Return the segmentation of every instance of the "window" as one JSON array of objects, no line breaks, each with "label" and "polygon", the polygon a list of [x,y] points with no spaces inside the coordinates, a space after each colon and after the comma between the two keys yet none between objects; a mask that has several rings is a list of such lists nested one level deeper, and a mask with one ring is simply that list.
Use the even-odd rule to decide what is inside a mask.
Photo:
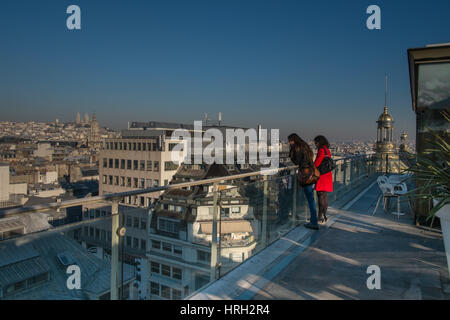
[{"label": "window", "polygon": [[151,151],[151,148],[152,144],[150,143],[147,144],[148,148],[148,151]]},{"label": "window", "polygon": [[230,209],[231,208],[221,208],[221,215],[225,217],[229,217]]},{"label": "window", "polygon": [[147,160],[147,171],[152,171],[152,160]]},{"label": "window", "polygon": [[133,238],[133,248],[139,249],[139,239],[137,238]]},{"label": "window", "polygon": [[114,176],[114,185],[119,185],[119,177],[118,176]]},{"label": "window", "polygon": [[140,188],[145,188],[145,180],[146,179],[142,178],[140,180]]},{"label": "window", "polygon": [[197,250],[197,260],[203,262],[210,262],[211,259],[210,254],[209,252],[201,251],[202,250]]},{"label": "window", "polygon": [[105,175],[103,175],[103,184],[107,184],[107,176]]},{"label": "window", "polygon": [[126,226],[128,227],[132,227],[132,217],[130,216],[126,216]]},{"label": "window", "polygon": [[136,142],[134,142],[133,145],[133,149],[131,150],[136,151]]},{"label": "window", "polygon": [[125,159],[121,159],[120,162],[120,169],[125,169]]},{"label": "window", "polygon": [[137,143],[137,151],[141,151],[141,143]]},{"label": "window", "polygon": [[159,171],[159,161],[154,161],[154,171],[157,172]]},{"label": "window", "polygon": [[127,187],[131,187],[131,181],[132,181],[130,177],[127,177]]},{"label": "window", "polygon": [[151,179],[147,179],[146,182],[147,188],[151,188],[152,186],[152,180]]},{"label": "window", "polygon": [[112,185],[113,185],[113,176],[110,175],[109,178],[109,184]]},{"label": "window", "polygon": [[123,144],[123,150],[127,150],[127,144],[125,141]]},{"label": "window", "polygon": [[153,151],[157,151],[157,143],[153,143],[152,146],[153,144]]},{"label": "window", "polygon": [[120,179],[120,186],[125,186],[125,177],[121,176]]},{"label": "window", "polygon": [[118,169],[119,167],[119,159],[115,159],[115,169]]},{"label": "window", "polygon": [[27,282],[28,286],[31,286],[42,282],[47,281],[48,277],[48,273],[46,272],[39,275],[35,276],[34,276],[28,279]]},{"label": "window", "polygon": [[133,181],[133,186],[134,188],[138,188],[138,178],[134,178]]},{"label": "window", "polygon": [[142,250],[146,250],[146,240],[145,239],[141,239],[141,248]]},{"label": "window", "polygon": [[154,187],[158,187],[159,185],[159,180],[158,179],[154,179]]},{"label": "window", "polygon": [[158,283],[153,282],[149,283],[151,284],[151,294],[153,295],[155,295],[159,296],[160,294],[160,287]]},{"label": "window", "polygon": [[162,245],[162,247],[163,251],[170,252],[172,252],[172,245],[168,243],[163,242]]},{"label": "window", "polygon": [[146,151],[146,147],[147,145],[148,144],[144,143],[142,145],[142,151]]},{"label": "window", "polygon": [[172,271],[172,277],[175,279],[181,280],[182,278],[182,270],[178,268],[173,268]]},{"label": "window", "polygon": [[166,186],[170,183],[169,182],[166,178],[166,180],[164,180],[164,186]]},{"label": "window", "polygon": [[183,247],[174,245],[173,249],[173,253],[177,255],[180,255],[181,257],[182,253],[182,248]]},{"label": "window", "polygon": [[138,166],[139,162],[138,164],[138,160],[133,160],[133,170],[138,170],[139,169]]},{"label": "window", "polygon": [[135,217],[133,219],[133,228],[134,228],[138,229],[139,227],[139,218]]},{"label": "window", "polygon": [[161,274],[164,276],[170,277],[171,275],[171,270],[170,266],[169,266],[162,264],[161,265]]},{"label": "window", "polygon": [[159,218],[159,228],[161,231],[165,231],[171,233],[177,233],[176,226],[176,222],[175,222],[168,220]]},{"label": "window", "polygon": [[175,300],[181,300],[181,290],[176,289],[172,289],[172,299]]},{"label": "window", "polygon": [[156,249],[160,250],[161,248],[161,242],[159,241],[152,240],[152,248],[155,249]]},{"label": "window", "polygon": [[170,287],[164,286],[166,285],[161,285],[161,296],[164,298],[170,299]]},{"label": "window", "polygon": [[132,242],[132,238],[130,236],[126,236],[126,245],[127,247],[131,247]]},{"label": "window", "polygon": [[178,164],[173,163],[172,161],[166,161],[164,164],[164,170],[166,171],[170,171],[177,170],[178,168]]},{"label": "window", "polygon": [[[169,151],[173,151],[174,147],[178,145],[178,143],[169,143],[168,147]],[[179,150],[182,151],[182,150],[183,149]]]},{"label": "window", "polygon": [[123,149],[122,146],[122,142],[119,142],[119,149],[122,150]]},{"label": "window", "polygon": [[145,161],[144,160],[140,160],[140,169],[141,171],[145,171]]},{"label": "window", "polygon": [[103,168],[107,168],[107,163],[108,165],[107,160],[106,158],[103,158]]},{"label": "window", "polygon": [[151,262],[151,271],[152,273],[156,273],[159,274],[160,272],[160,264],[155,262]]},{"label": "window", "polygon": [[242,211],[240,209],[242,208],[239,207],[232,207],[232,213],[239,213]]},{"label": "window", "polygon": [[132,169],[132,161],[131,160],[127,160],[127,169],[130,170]]},{"label": "window", "polygon": [[109,168],[113,168],[113,159],[109,159]]},{"label": "window", "polygon": [[147,226],[147,222],[146,219],[142,219],[141,217],[141,228],[142,230],[146,230]]}]

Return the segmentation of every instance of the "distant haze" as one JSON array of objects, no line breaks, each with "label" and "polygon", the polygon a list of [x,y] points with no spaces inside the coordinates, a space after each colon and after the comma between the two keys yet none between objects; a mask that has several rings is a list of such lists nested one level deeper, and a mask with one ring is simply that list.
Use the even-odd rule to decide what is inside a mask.
[{"label": "distant haze", "polygon": [[76,114],[96,113],[100,125],[115,128],[126,128],[128,121],[161,121],[191,123],[195,120],[202,120],[205,112],[214,120],[221,110],[225,124],[247,127],[279,128],[281,139],[294,131],[307,140],[324,133],[331,141],[374,140],[376,136],[376,121],[384,106],[384,75],[388,72],[390,81],[388,96],[389,111],[395,120],[395,140],[406,130],[410,139],[415,139],[415,117],[411,105],[406,49],[413,47],[421,47],[431,43],[448,42],[450,1],[425,2],[400,0],[381,3],[382,30],[370,31],[366,28],[366,7],[372,3],[358,0],[336,1],[171,1],[76,1],[82,12],[82,30],[70,32],[66,27],[66,8],[71,3],[64,1],[3,1],[0,13],[0,35],[2,42],[0,53],[0,119],[16,121],[55,121],[75,121]]}]

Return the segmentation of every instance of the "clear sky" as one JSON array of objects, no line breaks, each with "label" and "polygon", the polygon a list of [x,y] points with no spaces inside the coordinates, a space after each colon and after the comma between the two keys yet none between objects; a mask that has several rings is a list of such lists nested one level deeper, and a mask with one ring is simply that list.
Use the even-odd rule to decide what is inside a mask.
[{"label": "clear sky", "polygon": [[[376,138],[376,120],[384,107],[384,77],[387,72],[390,78],[388,101],[390,111],[396,121],[395,139],[405,130],[414,138],[415,116],[411,107],[406,49],[433,43],[450,42],[450,0],[420,1],[405,0],[373,1],[358,0],[326,1],[205,0],[161,1],[130,0],[126,1],[70,0],[9,1],[1,0],[0,7],[0,120],[74,121],[76,113],[95,113],[101,125],[124,129],[129,121],[160,121],[189,122],[202,119],[205,112],[214,119],[220,110],[226,124],[253,127],[260,123],[265,127],[279,128],[283,136],[295,131],[306,140],[323,133],[333,141]],[[66,7],[75,3],[81,7],[81,31],[71,31],[66,28]],[[366,8],[373,3],[381,7],[381,30],[370,31],[366,27]]]}]

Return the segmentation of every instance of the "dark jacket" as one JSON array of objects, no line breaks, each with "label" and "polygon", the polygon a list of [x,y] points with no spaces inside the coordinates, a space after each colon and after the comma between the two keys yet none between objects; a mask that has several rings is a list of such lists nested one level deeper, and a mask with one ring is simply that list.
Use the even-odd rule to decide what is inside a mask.
[{"label": "dark jacket", "polygon": [[290,149],[290,153],[289,153],[291,161],[300,168],[313,168],[313,163],[311,158],[310,160],[308,156],[305,151],[298,150],[293,146],[291,145]]}]

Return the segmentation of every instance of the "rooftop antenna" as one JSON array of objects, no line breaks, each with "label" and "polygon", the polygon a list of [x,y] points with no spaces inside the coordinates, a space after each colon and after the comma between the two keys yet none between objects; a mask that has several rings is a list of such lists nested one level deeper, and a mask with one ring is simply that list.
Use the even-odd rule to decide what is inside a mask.
[{"label": "rooftop antenna", "polygon": [[388,76],[386,72],[385,79],[385,106],[387,109],[387,98],[388,82]]}]

